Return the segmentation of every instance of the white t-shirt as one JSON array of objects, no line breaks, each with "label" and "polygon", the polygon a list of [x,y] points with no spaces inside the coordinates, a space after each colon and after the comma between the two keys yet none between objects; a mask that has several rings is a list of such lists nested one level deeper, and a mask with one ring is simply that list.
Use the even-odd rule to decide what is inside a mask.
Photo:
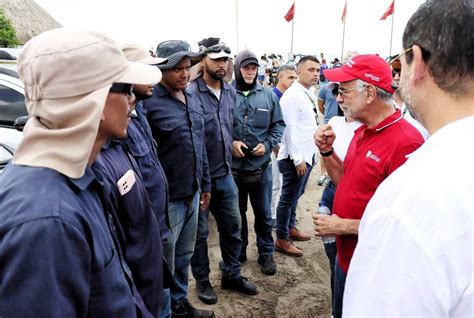
[{"label": "white t-shirt", "polygon": [[218,100],[220,100],[220,95],[221,89],[215,89],[206,84],[206,85],[211,92],[215,95]]},{"label": "white t-shirt", "polygon": [[333,144],[334,150],[338,157],[344,162],[345,157],[351,141],[354,135],[354,131],[362,124],[360,122],[354,121],[347,123],[344,116],[334,116],[329,120],[328,124],[332,126],[332,128],[336,135],[336,138]]},{"label": "white t-shirt", "polygon": [[[343,317],[473,317],[473,278],[474,272],[473,257],[474,173],[474,115],[449,124],[436,132],[400,167],[381,184],[367,206],[359,227],[359,240],[349,268],[345,287]],[[448,172],[442,174],[447,158],[450,162]]]},{"label": "white t-shirt", "polygon": [[305,161],[311,166],[316,149],[313,137],[315,131],[317,127],[314,110],[316,97],[312,88],[308,90],[298,82],[296,80],[285,92],[280,99],[280,103],[284,120],[286,125],[280,145],[280,149],[278,155],[278,161],[289,157],[293,160],[295,165],[298,165]]}]

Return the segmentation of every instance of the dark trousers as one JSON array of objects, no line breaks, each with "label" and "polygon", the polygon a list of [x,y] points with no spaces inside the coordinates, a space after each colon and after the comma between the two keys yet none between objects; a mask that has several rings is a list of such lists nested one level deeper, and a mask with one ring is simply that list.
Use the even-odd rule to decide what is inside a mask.
[{"label": "dark trousers", "polygon": [[334,270],[334,283],[333,306],[333,314],[334,318],[338,318],[342,317],[343,301],[343,297],[346,278],[346,273],[344,273],[338,262],[337,257]]},{"label": "dark trousers", "polygon": [[247,208],[248,198],[250,198],[250,202],[255,216],[254,228],[257,236],[257,247],[259,255],[273,255],[274,243],[272,235],[271,205],[272,183],[272,176],[271,167],[267,166],[263,172],[261,179],[258,183],[251,185],[245,185],[237,183],[239,195],[239,206],[242,223],[241,237],[242,239],[242,247],[241,254],[246,254],[246,249],[248,245],[248,227],[246,214]]},{"label": "dark trousers", "polygon": [[216,221],[219,234],[219,241],[223,262],[222,273],[232,278],[236,278],[240,277],[240,263],[238,260],[242,245],[241,234],[241,218],[238,206],[238,191],[231,174],[225,176],[212,179],[211,194],[211,200],[209,210],[205,212],[200,212],[199,216],[196,243],[193,255],[191,259],[191,267],[193,275],[197,282],[202,282],[208,280],[210,271],[207,240],[209,235],[208,220],[209,212],[212,213]]}]

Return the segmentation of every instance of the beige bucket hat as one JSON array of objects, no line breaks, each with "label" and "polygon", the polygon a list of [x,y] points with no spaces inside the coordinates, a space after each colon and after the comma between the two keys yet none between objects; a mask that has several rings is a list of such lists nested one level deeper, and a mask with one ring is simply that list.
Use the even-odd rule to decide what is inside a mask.
[{"label": "beige bucket hat", "polygon": [[13,164],[43,167],[53,169],[71,178],[80,178],[84,173],[97,133],[108,92],[113,83],[123,83],[153,85],[161,80],[161,72],[155,67],[128,61],[114,41],[103,34],[93,32],[61,28],[45,32],[30,40],[23,48],[18,60],[19,75],[25,86],[25,96],[27,108],[30,117],[24,129],[24,138],[17,151],[13,160]]}]

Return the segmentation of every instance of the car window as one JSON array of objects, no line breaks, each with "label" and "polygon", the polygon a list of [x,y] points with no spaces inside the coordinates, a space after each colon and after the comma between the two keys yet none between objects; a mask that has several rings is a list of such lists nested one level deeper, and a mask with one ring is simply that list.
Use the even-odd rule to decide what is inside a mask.
[{"label": "car window", "polygon": [[20,102],[20,103],[24,102],[24,96],[20,93],[10,88],[0,84],[0,106],[16,103]]},{"label": "car window", "polygon": [[1,144],[0,145],[0,169],[2,169],[13,157],[13,156],[9,150]]}]

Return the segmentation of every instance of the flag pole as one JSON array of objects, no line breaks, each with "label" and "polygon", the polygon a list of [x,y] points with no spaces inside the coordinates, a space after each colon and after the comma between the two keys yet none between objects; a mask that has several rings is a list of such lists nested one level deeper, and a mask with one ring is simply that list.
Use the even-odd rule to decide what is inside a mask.
[{"label": "flag pole", "polygon": [[293,51],[294,35],[294,29],[295,15],[295,11],[296,5],[295,7],[296,0],[293,3],[294,12],[293,13],[292,25],[291,38],[291,42],[290,51],[293,56]]},{"label": "flag pole", "polygon": [[238,19],[239,21],[238,14],[238,0],[235,0],[236,10],[236,52],[239,52],[239,24]]},{"label": "flag pole", "polygon": [[342,47],[341,45],[341,57],[340,61],[342,62],[344,57],[344,48],[345,36],[346,18],[347,0],[345,2],[344,10],[343,25]]},{"label": "flag pole", "polygon": [[290,50],[293,55],[293,46],[294,30],[294,24],[295,18],[293,18],[292,21],[292,26],[291,41],[291,48]]},{"label": "flag pole", "polygon": [[392,19],[391,30],[390,45],[389,56],[392,56],[392,46],[393,34],[394,24],[395,8],[395,0],[393,0],[393,10]]}]

